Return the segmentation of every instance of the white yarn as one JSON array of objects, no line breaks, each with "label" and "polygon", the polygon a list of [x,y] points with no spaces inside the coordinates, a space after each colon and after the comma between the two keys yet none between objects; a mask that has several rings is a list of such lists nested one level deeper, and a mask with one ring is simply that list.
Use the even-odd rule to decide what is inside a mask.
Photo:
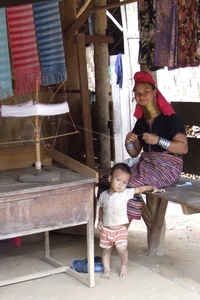
[{"label": "white yarn", "polygon": [[1,116],[4,117],[19,117],[40,116],[50,116],[63,114],[69,112],[69,107],[67,102],[52,104],[47,104],[39,103],[35,104],[33,100],[29,100],[29,101],[19,105],[2,105],[0,109],[1,111]]}]

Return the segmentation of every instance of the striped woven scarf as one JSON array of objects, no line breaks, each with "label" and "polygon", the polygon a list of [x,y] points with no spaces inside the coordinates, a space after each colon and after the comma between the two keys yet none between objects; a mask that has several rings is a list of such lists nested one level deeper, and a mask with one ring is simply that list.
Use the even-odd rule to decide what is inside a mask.
[{"label": "striped woven scarf", "polygon": [[36,76],[40,85],[41,81],[41,72],[38,53],[36,36],[32,5],[21,5],[7,8],[6,10],[8,26],[9,39],[10,43],[11,53],[12,62],[15,81],[15,95],[21,95],[29,93],[35,91],[36,83]]},{"label": "striped woven scarf", "polygon": [[13,95],[12,85],[11,74],[10,62],[8,45],[7,28],[5,12],[5,8],[1,8],[0,11],[0,67],[1,65],[0,72],[0,98],[1,100]]},{"label": "striped woven scarf", "polygon": [[36,30],[39,52],[40,59],[42,71],[42,85],[45,86],[55,84],[63,81],[67,78],[64,52],[62,36],[60,16],[58,2],[54,0],[55,1],[44,2],[33,4],[33,8]]}]

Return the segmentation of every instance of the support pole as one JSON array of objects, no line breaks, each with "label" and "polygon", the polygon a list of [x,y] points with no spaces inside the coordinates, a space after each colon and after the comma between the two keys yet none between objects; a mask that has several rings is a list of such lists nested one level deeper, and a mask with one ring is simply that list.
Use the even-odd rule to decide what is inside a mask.
[{"label": "support pole", "polygon": [[[36,174],[41,171],[41,165],[40,148],[40,130],[39,121],[39,117],[37,114],[35,117],[35,162]],[[36,78],[36,103],[37,105],[39,101],[38,96],[39,95],[38,88],[38,78]]]},{"label": "support pole", "polygon": [[[111,167],[111,162],[110,139],[110,131],[108,127],[109,119],[109,89],[110,83],[108,69],[109,56],[108,53],[108,47],[107,43],[94,43],[94,54],[95,76],[95,84],[96,98],[93,117],[96,125],[96,130],[99,134],[98,138],[100,143],[99,159],[100,163],[100,168],[106,169]],[[96,11],[93,13],[94,29],[94,35],[106,35],[107,21],[106,9],[104,10]],[[94,7],[106,5],[107,0],[94,0]]]}]

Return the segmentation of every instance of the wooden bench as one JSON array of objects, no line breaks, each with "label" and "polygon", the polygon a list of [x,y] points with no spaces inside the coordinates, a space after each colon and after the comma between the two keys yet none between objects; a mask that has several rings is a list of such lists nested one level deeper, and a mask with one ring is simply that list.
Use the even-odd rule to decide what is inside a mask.
[{"label": "wooden bench", "polygon": [[[177,183],[172,186],[166,188],[166,193],[157,195],[150,193],[146,193],[146,201],[143,203],[142,216],[147,227],[147,236],[148,244],[147,255],[163,255],[164,251],[165,229],[166,229],[165,218],[167,207],[169,201],[180,204],[184,214],[200,213],[200,180],[194,178],[200,176],[200,139],[188,136],[189,152],[184,157],[184,162],[183,175]],[[200,107],[200,103],[184,102],[171,102],[172,105],[178,115],[182,118],[187,129],[192,126],[200,126],[200,119],[199,115]],[[191,185],[178,186],[184,184],[189,181]],[[190,174],[190,177],[184,177],[189,174]]]}]

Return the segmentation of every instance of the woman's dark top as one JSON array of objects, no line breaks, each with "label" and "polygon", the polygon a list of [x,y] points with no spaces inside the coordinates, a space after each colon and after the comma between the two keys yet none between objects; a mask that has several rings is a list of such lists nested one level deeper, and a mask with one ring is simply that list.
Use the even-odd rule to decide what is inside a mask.
[{"label": "woman's dark top", "polygon": [[154,133],[160,137],[172,141],[173,137],[178,133],[186,134],[185,133],[185,128],[182,120],[178,115],[174,114],[170,116],[166,116],[161,113],[160,115],[156,117],[151,125],[150,126],[142,116],[142,118],[137,120],[135,125],[132,131],[134,134],[141,135],[138,138],[142,147],[144,152],[149,152],[153,151],[158,152],[167,151],[161,147],[157,145],[152,145],[146,144],[144,140],[142,139],[142,135],[140,134],[147,133]]}]

